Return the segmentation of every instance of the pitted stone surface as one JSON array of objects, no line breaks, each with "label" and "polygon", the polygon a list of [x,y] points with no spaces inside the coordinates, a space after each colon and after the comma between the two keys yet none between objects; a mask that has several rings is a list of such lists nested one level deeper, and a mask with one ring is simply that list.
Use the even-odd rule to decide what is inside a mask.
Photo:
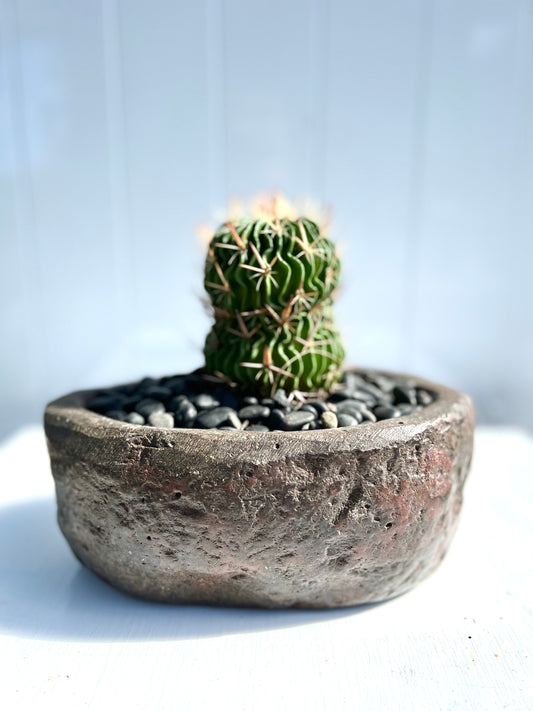
[{"label": "pitted stone surface", "polygon": [[132,594],[160,601],[272,607],[336,607],[381,600],[406,591],[433,571],[445,555],[455,530],[472,451],[473,409],[466,395],[418,379],[420,386],[437,393],[438,400],[417,413],[360,427],[302,432],[258,432],[147,428],[109,419],[84,409],[91,392],[74,393],[47,406],[45,424],[57,496],[59,525],[79,560],[113,585]]}]

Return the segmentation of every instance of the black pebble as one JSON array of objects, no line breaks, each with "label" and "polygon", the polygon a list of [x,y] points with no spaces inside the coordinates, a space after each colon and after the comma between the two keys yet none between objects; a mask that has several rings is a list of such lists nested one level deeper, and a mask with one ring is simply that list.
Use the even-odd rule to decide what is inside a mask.
[{"label": "black pebble", "polygon": [[329,397],[329,401],[335,403],[340,402],[344,400],[349,399],[353,397],[353,388],[345,388],[335,392]]},{"label": "black pebble", "polygon": [[120,421],[125,421],[127,416],[126,412],[122,410],[110,410],[105,413],[105,416]]},{"label": "black pebble", "polygon": [[165,411],[165,407],[161,402],[148,398],[147,398],[140,401],[135,407],[135,411],[142,415],[146,420],[151,414],[159,412],[160,413]]},{"label": "black pebble", "polygon": [[186,376],[186,380],[187,388],[193,393],[201,393],[211,391],[213,390],[215,386],[211,381],[207,380],[200,375],[196,373],[191,374]]},{"label": "black pebble", "polygon": [[238,410],[240,406],[240,403],[238,398],[234,392],[230,391],[226,388],[218,388],[213,391],[213,397],[219,401],[220,406],[230,407],[235,410]]},{"label": "black pebble", "polygon": [[383,398],[384,394],[385,394],[382,389],[372,383],[362,381],[356,390],[356,392],[365,393],[373,397],[377,401]]},{"label": "black pebble", "polygon": [[162,401],[163,402],[167,401],[172,397],[173,393],[170,388],[158,385],[152,385],[145,388],[143,392],[144,397]]},{"label": "black pebble", "polygon": [[119,393],[129,396],[136,392],[137,388],[138,387],[136,383],[132,383],[134,384],[130,384],[124,385],[116,389]]},{"label": "black pebble", "polygon": [[[374,407],[378,402],[378,398],[372,394],[362,389],[353,391],[353,399],[354,399],[363,403],[369,407]],[[384,395],[381,393],[381,398]]]},{"label": "black pebble", "polygon": [[400,415],[400,411],[396,408],[392,406],[381,405],[374,408],[374,414],[379,421],[387,419],[396,417]]},{"label": "black pebble", "polygon": [[424,389],[418,389],[416,394],[417,396],[417,402],[419,405],[426,406],[432,403],[434,399],[432,395],[428,391]]},{"label": "black pebble", "polygon": [[387,376],[376,373],[366,373],[365,381],[370,383],[376,386],[382,391],[386,393],[391,393],[396,383],[393,379]]},{"label": "black pebble", "polygon": [[239,396],[235,391],[219,383],[215,383],[198,372],[187,375],[178,375],[160,379],[147,377],[138,383],[98,391],[87,404],[87,408],[116,420],[141,425],[148,423],[162,427],[213,428],[233,430],[242,429],[242,421],[249,421],[248,431],[279,431],[312,430],[321,428],[320,417],[325,412],[332,425],[335,416],[339,427],[353,426],[411,414],[434,402],[435,396],[424,388],[418,388],[415,381],[403,377],[395,379],[376,373],[345,373],[337,391],[326,401],[319,400],[309,401],[302,405],[289,399],[284,388],[279,388],[272,397],[258,398],[252,395]]},{"label": "black pebble", "polygon": [[143,398],[140,394],[134,394],[127,397],[122,404],[122,408],[130,413],[135,407]]},{"label": "black pebble", "polygon": [[313,422],[315,418],[312,413],[299,410],[286,413],[278,409],[274,409],[271,414],[271,422],[273,427],[288,431],[292,431],[299,430],[304,424]]},{"label": "black pebble", "polygon": [[361,412],[368,409],[366,403],[354,399],[350,399],[337,403],[337,412],[340,413],[344,412],[348,412],[352,415],[352,411],[357,411]]},{"label": "black pebble", "polygon": [[167,405],[167,409],[170,411],[178,411],[184,402],[191,404],[188,398],[185,394],[180,394],[175,396],[171,399]]},{"label": "black pebble", "polygon": [[367,422],[376,422],[377,418],[375,414],[370,410],[366,408],[362,408],[360,411],[363,418],[361,424],[365,424]]},{"label": "black pebble", "polygon": [[131,412],[126,415],[125,421],[131,424],[142,425],[146,424],[145,423],[145,418],[140,414],[136,412]]},{"label": "black pebble", "polygon": [[299,411],[309,412],[314,415],[315,418],[317,418],[319,413],[318,411],[312,404],[306,403],[299,408]]},{"label": "black pebble", "polygon": [[[358,424],[358,420],[354,417],[346,413],[342,413],[337,416],[338,423],[338,427],[342,427],[353,426]],[[361,418],[362,421],[362,415]]]},{"label": "black pebble", "polygon": [[284,411],[277,408],[274,408],[271,412],[268,424],[272,430],[281,430],[285,429],[284,424],[285,426],[285,415]]},{"label": "black pebble", "polygon": [[242,399],[242,405],[244,406],[253,405],[257,405],[259,401],[256,397],[252,396],[244,396]]},{"label": "black pebble", "polygon": [[274,394],[273,399],[276,406],[286,409],[291,409],[291,403],[287,397],[286,392],[284,388],[278,388]]},{"label": "black pebble", "polygon": [[418,404],[417,403],[416,389],[401,385],[397,385],[393,390],[393,395],[395,400],[395,404],[399,404],[404,403],[414,405]]},{"label": "black pebble", "polygon": [[158,380],[152,377],[144,377],[139,383],[137,387],[138,390],[142,390],[143,391],[150,387],[159,385]]},{"label": "black pebble", "polygon": [[164,383],[166,388],[168,388],[172,391],[173,395],[177,395],[181,394],[185,392],[187,387],[185,378],[178,376],[166,379]]},{"label": "black pebble", "polygon": [[228,421],[231,412],[236,417],[236,413],[231,408],[225,407],[218,407],[213,409],[200,412],[196,419],[196,423],[201,427],[205,429],[216,428]]},{"label": "black pebble", "polygon": [[327,403],[323,401],[312,401],[305,404],[314,409],[314,410],[318,416],[324,412],[330,411],[330,409]]},{"label": "black pebble", "polygon": [[364,382],[360,375],[350,372],[345,372],[342,377],[342,382],[348,389],[352,389],[359,385],[360,383]]},{"label": "black pebble", "polygon": [[341,409],[338,409],[337,414],[338,418],[342,415],[347,415],[355,420],[356,423],[360,423],[365,417],[363,413],[364,412],[373,416],[371,412],[365,408],[346,407]]},{"label": "black pebble", "polygon": [[411,405],[406,403],[402,403],[397,406],[397,408],[401,415],[407,415],[411,414],[416,410],[416,406]]},{"label": "black pebble", "polygon": [[270,409],[266,406],[256,404],[258,405],[249,405],[244,407],[239,410],[238,415],[241,420],[258,421],[256,420],[268,418],[270,414]]},{"label": "black pebble", "polygon": [[210,394],[206,393],[202,393],[192,396],[190,400],[197,409],[202,410],[213,408],[220,406],[220,402],[216,399]]},{"label": "black pebble", "polygon": [[187,428],[192,428],[195,422],[197,415],[197,410],[193,404],[186,398],[185,398],[176,409],[174,415],[175,426]]}]

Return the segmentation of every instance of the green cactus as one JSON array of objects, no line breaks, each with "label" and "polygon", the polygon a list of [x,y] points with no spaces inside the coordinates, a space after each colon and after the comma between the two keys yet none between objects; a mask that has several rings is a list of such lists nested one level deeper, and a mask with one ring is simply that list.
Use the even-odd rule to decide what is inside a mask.
[{"label": "green cactus", "polygon": [[214,309],[215,323],[207,338],[204,351],[207,372],[239,384],[244,389],[266,394],[280,386],[288,390],[315,391],[328,388],[340,378],[344,352],[333,322],[333,293],[339,282],[340,264],[332,242],[321,233],[316,223],[308,219],[275,218],[270,220],[243,219],[221,225],[210,242],[206,263],[204,284]]}]

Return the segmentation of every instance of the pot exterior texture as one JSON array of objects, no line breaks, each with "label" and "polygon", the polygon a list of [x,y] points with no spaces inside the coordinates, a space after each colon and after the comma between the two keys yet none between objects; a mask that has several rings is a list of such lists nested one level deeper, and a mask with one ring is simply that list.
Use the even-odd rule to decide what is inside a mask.
[{"label": "pot exterior texture", "polygon": [[84,409],[91,392],[74,393],[49,404],[44,418],[58,505],[58,520],[62,531],[79,560],[112,585],[131,594],[156,601],[267,607],[337,607],[382,600],[409,590],[438,566],[449,546],[456,527],[472,453],[474,416],[468,396],[417,378],[417,384],[436,392],[439,398],[423,410],[403,418],[345,428],[304,432],[240,432],[153,428],[114,421]]}]

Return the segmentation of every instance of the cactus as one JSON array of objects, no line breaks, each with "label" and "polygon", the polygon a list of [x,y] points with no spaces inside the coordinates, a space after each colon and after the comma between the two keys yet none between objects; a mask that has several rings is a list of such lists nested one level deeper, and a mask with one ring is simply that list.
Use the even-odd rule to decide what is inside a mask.
[{"label": "cactus", "polygon": [[333,293],[339,282],[340,264],[332,242],[322,234],[316,223],[304,217],[296,219],[273,217],[269,219],[241,219],[221,225],[210,241],[206,262],[204,283],[213,307],[215,322],[207,338],[204,350],[207,372],[240,385],[243,389],[263,394],[273,392],[277,387],[312,392],[328,388],[340,378],[344,351],[333,322]]}]

